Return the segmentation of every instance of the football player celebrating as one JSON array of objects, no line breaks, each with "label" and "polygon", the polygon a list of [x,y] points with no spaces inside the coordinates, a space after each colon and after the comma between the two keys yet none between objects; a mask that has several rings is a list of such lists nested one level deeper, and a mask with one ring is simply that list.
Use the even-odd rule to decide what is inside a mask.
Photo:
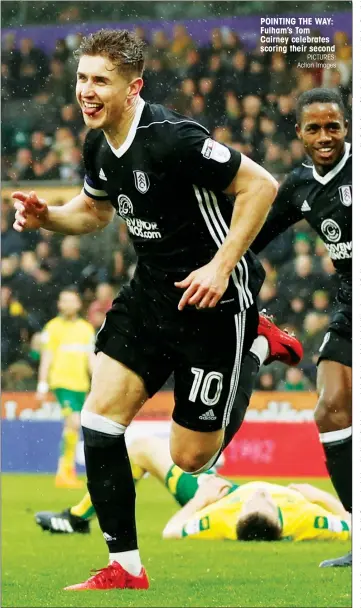
[{"label": "football player celebrating", "polygon": [[[352,365],[352,173],[351,146],[345,140],[347,133],[347,123],[343,102],[338,92],[325,89],[313,89],[302,94],[298,100],[296,132],[310,158],[300,167],[293,170],[281,186],[275,202],[264,226],[252,245],[252,250],[258,253],[279,234],[300,220],[306,219],[322,239],[325,244],[339,277],[339,287],[336,308],[320,349],[317,378],[318,401],[315,413],[315,419],[324,451],[327,466],[331,479],[345,510],[350,513],[352,509],[352,399],[351,391]],[[320,567],[339,566],[350,566],[352,562],[351,552],[345,556],[320,563]]]}]

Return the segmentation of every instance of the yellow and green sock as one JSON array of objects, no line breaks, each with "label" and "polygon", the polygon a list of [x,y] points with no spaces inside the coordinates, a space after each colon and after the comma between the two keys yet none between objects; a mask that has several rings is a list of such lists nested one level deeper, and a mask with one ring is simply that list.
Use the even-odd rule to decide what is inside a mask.
[{"label": "yellow and green sock", "polygon": [[58,464],[58,469],[57,473],[61,475],[70,475],[74,474],[75,467],[75,463],[76,449],[79,437],[79,431],[71,428],[64,428],[62,438],[60,449],[60,456]]}]

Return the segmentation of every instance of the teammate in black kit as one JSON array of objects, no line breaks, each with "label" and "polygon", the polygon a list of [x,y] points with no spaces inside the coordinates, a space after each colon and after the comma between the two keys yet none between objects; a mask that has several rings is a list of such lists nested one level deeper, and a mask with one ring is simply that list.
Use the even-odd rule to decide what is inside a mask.
[{"label": "teammate in black kit", "polygon": [[132,283],[119,294],[98,335],[96,346],[98,353],[91,391],[82,413],[88,487],[110,554],[110,565],[84,583],[67,589],[148,588],[148,579],[139,557],[135,521],[135,491],[124,439],[124,431],[148,397],[158,391],[172,371],[175,378],[175,404],[170,442],[173,461],[187,472],[200,472],[209,468],[219,454],[237,390],[242,362],[257,335],[258,315],[255,300],[263,280],[263,269],[253,254],[247,250],[263,224],[277,192],[277,184],[271,175],[245,156],[212,140],[204,127],[161,106],[144,103],[140,96],[144,58],[143,44],[127,31],[105,31],[84,38],[80,48],[77,78],[77,98],[89,130],[84,147],[86,174],[83,192],[63,207],[49,207],[34,194],[14,193],[16,216],[14,227],[19,231],[39,227],[68,234],[88,233],[102,228],[112,220],[115,210],[127,223],[138,257],[137,269]]},{"label": "teammate in black kit", "polygon": [[[297,106],[297,134],[311,160],[292,171],[280,188],[275,202],[265,224],[252,245],[252,250],[257,253],[279,234],[301,219],[306,219],[323,240],[340,279],[337,300],[337,306],[320,350],[318,364],[317,387],[319,398],[315,413],[315,419],[324,451],[327,465],[333,484],[346,511],[352,512],[352,399],[351,393],[352,337],[352,172],[351,145],[344,140],[347,134],[347,124],[343,102],[338,92],[322,89],[314,89],[300,95]],[[321,567],[351,565],[351,553],[341,558],[322,562]]]}]

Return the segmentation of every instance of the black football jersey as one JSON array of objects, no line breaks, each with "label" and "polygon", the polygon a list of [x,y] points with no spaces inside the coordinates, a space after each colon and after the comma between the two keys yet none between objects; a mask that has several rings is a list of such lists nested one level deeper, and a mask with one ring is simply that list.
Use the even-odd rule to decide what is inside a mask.
[{"label": "black football jersey", "polygon": [[351,304],[352,272],[352,162],[351,145],[346,142],[344,154],[336,166],[323,176],[318,174],[311,162],[306,162],[291,172],[280,188],[278,194],[265,224],[252,245],[252,250],[257,253],[263,250],[266,245],[290,226],[305,218],[324,242],[340,279],[339,299],[345,303]]},{"label": "black football jersey", "polygon": [[[117,212],[125,221],[138,258],[135,280],[144,281],[151,279],[158,293],[173,294],[178,301],[181,295],[180,290],[174,287],[174,282],[184,278],[192,271],[209,262],[226,237],[230,224],[233,208],[233,198],[223,193],[235,176],[241,162],[241,153],[211,139],[206,128],[190,119],[159,105],[146,103],[139,99],[135,116],[126,140],[118,150],[112,147],[101,130],[93,130],[88,133],[84,145],[84,160],[86,172],[84,192],[95,200],[109,200]],[[264,275],[262,266],[251,252],[247,252],[233,271],[228,288],[219,304],[234,303],[237,310],[245,310],[252,305],[263,281]]]}]

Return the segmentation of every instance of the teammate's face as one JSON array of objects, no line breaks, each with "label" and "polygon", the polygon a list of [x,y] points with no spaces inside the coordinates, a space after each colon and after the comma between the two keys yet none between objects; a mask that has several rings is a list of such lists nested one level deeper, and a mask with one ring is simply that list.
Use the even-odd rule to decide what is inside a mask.
[{"label": "teammate's face", "polygon": [[66,317],[72,317],[78,314],[81,309],[82,304],[80,298],[76,293],[68,292],[65,291],[60,294],[58,302],[58,309],[60,313]]},{"label": "teammate's face", "polygon": [[323,103],[317,102],[303,107],[301,122],[296,125],[296,131],[299,138],[303,143],[307,154],[311,157],[316,169],[320,174],[325,173],[333,167],[339,161],[344,149],[344,142],[347,132],[347,122],[344,118],[337,103]]},{"label": "teammate's face", "polygon": [[85,55],[80,58],[77,74],[76,97],[82,111],[85,124],[92,129],[100,128],[106,131],[116,128],[121,122],[124,112],[134,101],[142,86],[143,82],[141,78],[127,79],[108,58],[101,56],[91,56]]}]

